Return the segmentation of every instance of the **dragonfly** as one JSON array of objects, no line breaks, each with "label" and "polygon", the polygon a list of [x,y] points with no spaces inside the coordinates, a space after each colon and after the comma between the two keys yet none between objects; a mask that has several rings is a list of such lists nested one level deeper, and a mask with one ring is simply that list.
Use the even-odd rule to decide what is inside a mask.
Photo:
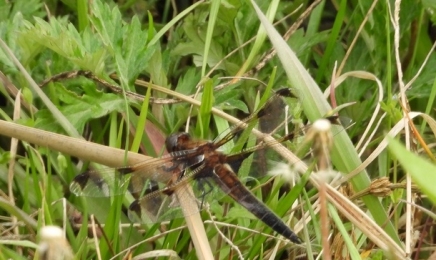
[{"label": "dragonfly", "polygon": [[[202,209],[204,204],[204,199],[216,187],[226,194],[275,231],[291,241],[298,244],[302,243],[300,238],[270,209],[245,186],[238,177],[237,173],[243,161],[250,157],[256,151],[291,140],[296,136],[295,131],[272,141],[261,141],[252,147],[246,148],[239,152],[230,155],[218,150],[226,144],[242,135],[248,126],[252,126],[265,118],[267,122],[277,117],[277,108],[282,109],[285,105],[284,98],[295,98],[291,89],[285,88],[275,92],[262,107],[248,117],[221,134],[213,141],[193,140],[188,133],[176,133],[167,137],[165,144],[168,154],[159,158],[155,158],[130,166],[114,169],[90,170],[76,176],[70,186],[70,191],[79,196],[105,197],[123,194],[128,191],[136,198],[130,205],[128,213],[131,220],[149,223],[160,222],[183,216],[179,206],[179,200],[188,199],[195,202],[189,210],[192,214]],[[174,191],[182,185],[188,184],[196,188],[195,199],[188,192],[175,196]],[[156,180],[162,184],[161,188],[156,185]],[[333,122],[337,117],[328,117]],[[269,134],[275,130],[268,129]]]}]

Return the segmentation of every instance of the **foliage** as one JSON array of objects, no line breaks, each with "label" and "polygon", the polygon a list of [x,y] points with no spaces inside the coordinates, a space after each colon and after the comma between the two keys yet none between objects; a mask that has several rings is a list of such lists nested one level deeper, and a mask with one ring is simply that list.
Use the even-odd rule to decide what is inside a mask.
[{"label": "foliage", "polygon": [[[393,141],[391,151],[386,150],[387,141],[383,141],[386,131],[405,143],[415,144],[408,135],[404,138],[398,134],[404,127],[400,88],[404,83],[413,82],[405,94],[410,111],[422,112],[409,115],[411,119],[421,116],[419,149],[434,139],[434,109],[436,57],[432,52],[434,11],[432,1],[402,1],[399,22],[398,46],[394,45],[395,29],[392,22],[394,6],[388,1],[321,1],[313,11],[310,6],[313,1],[257,1],[262,11],[282,36],[307,13],[285,43],[271,37],[271,29],[266,31],[250,1],[195,1],[187,6],[180,1],[65,1],[17,0],[0,2],[0,37],[27,71],[20,70],[4,47],[0,48],[0,119],[64,135],[71,135],[64,126],[69,123],[80,135],[97,143],[153,156],[162,155],[166,135],[187,129],[195,138],[214,139],[234,123],[231,116],[242,118],[257,109],[271,93],[270,89],[293,87],[301,104],[294,104],[292,126],[324,116],[321,103],[328,104],[306,90],[311,83],[319,93],[334,82],[336,103],[357,102],[339,111],[341,115],[352,119],[354,124],[334,137],[337,141],[331,155],[334,166],[346,176],[356,167],[350,151],[362,138],[367,143],[357,151],[372,163],[357,171],[358,176],[342,184],[345,201],[357,205],[385,229],[383,234],[402,248],[409,246],[419,259],[426,259],[431,254],[423,249],[425,244],[399,245],[405,233],[413,231],[411,226],[404,227],[399,220],[406,214],[405,193],[390,189],[406,186],[406,171],[410,171],[419,191],[431,198],[414,202],[432,211],[435,196],[420,169],[432,170],[432,165],[403,151]],[[0,131],[0,186],[6,199],[0,201],[3,232],[0,242],[0,259],[27,259],[35,255],[36,235],[43,225],[65,226],[68,241],[77,259],[96,259],[99,252],[105,260],[119,253],[119,258],[151,252],[147,257],[156,257],[158,253],[188,259],[197,258],[191,243],[191,233],[184,227],[184,219],[176,219],[164,224],[145,224],[144,231],[130,224],[124,213],[133,197],[103,198],[78,198],[68,191],[70,180],[88,167],[88,161],[20,141],[17,149],[10,145],[11,137]],[[286,189],[283,179],[260,177],[254,181],[253,192],[293,227],[299,227],[298,234],[306,243],[303,248],[267,235],[272,232],[236,203],[221,196],[210,208],[220,226],[205,224],[212,252],[217,259],[234,259],[240,251],[244,258],[292,259],[303,253],[312,260],[322,249],[324,233],[314,199],[322,195],[309,169],[291,190]],[[342,252],[354,258],[382,259],[391,253],[357,223],[332,203],[328,208],[331,224],[329,231],[332,257],[338,260]],[[87,227],[88,217],[92,212],[103,225],[106,237],[100,236],[97,248]],[[82,76],[54,80],[41,87],[48,100],[44,99],[33,87],[31,78],[39,84],[56,74],[79,70]],[[290,71],[295,61],[286,56],[287,46],[292,47],[305,69],[305,78],[297,71]],[[247,185],[251,184],[250,165],[242,165],[240,176]],[[374,192],[374,185],[384,177],[389,181],[382,199],[380,189]],[[418,237],[420,243],[432,243],[433,231],[422,229],[429,237]],[[297,141],[286,145],[298,150],[304,157],[304,145]],[[273,45],[280,53],[263,63]],[[431,216],[422,213],[415,223],[426,223]],[[82,226],[73,225],[76,217],[80,215]],[[18,220],[19,225],[12,231],[8,225]],[[259,187],[272,185],[266,195]],[[433,157],[431,149],[419,157]],[[222,110],[223,114],[211,113],[212,107]],[[23,98],[20,103],[16,98],[19,89]],[[119,233],[119,221],[126,224]],[[367,139],[366,128],[374,135]],[[291,206],[295,201],[302,202],[298,207]],[[411,137],[419,140],[417,130]],[[398,78],[400,68],[405,77]],[[172,2],[179,2],[176,11]],[[51,104],[60,113],[54,114]],[[218,228],[228,240],[218,234]],[[211,219],[204,212],[203,219]]]}]

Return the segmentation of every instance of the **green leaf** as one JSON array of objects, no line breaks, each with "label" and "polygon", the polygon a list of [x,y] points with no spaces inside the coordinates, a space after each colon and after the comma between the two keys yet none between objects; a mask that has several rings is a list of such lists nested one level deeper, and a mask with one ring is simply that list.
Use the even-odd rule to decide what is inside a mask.
[{"label": "green leaf", "polygon": [[[11,50],[19,57],[26,54],[26,53],[31,52],[36,48],[35,44],[31,44],[28,42],[23,42],[23,44],[19,41],[19,37],[17,37],[17,32],[21,31],[24,26],[25,21],[22,14],[19,11],[11,20],[7,20],[0,23],[0,38],[5,41]],[[0,63],[4,64],[4,66],[9,70],[16,70],[15,66],[9,58],[4,52],[3,49],[0,49]]]},{"label": "green leaf", "polygon": [[242,102],[241,100],[235,99],[229,99],[223,104],[225,105],[224,108],[227,109],[237,109],[247,114],[249,113],[248,107],[247,107],[246,103]]},{"label": "green leaf", "polygon": [[141,24],[137,16],[133,17],[130,24],[125,23],[122,19],[121,13],[117,7],[115,7],[111,10],[108,4],[103,3],[99,1],[94,1],[92,8],[94,16],[91,17],[91,21],[101,38],[108,51],[112,54],[116,62],[116,69],[120,77],[122,85],[133,81],[145,68],[152,55],[157,48],[155,46],[147,46],[148,32],[141,29]]},{"label": "green leaf", "polygon": [[101,1],[93,1],[92,10],[93,15],[90,19],[95,29],[100,36],[103,43],[108,49],[110,52],[114,53],[116,49],[122,49],[122,26],[124,22],[121,18],[121,14],[117,8],[113,8],[111,12],[109,5],[104,3]]},{"label": "green leaf", "polygon": [[201,72],[202,77],[205,76],[206,72],[208,56],[209,56],[209,51],[211,51],[211,44],[213,40],[213,34],[215,27],[216,22],[219,9],[221,1],[212,1],[210,5],[210,9],[207,29],[205,41],[205,48],[203,51],[202,74]]},{"label": "green leaf", "polygon": [[[123,111],[124,105],[124,101],[114,94],[101,94],[98,98],[87,95],[80,96],[76,96],[75,93],[64,90],[59,96],[60,99],[67,104],[60,109],[61,111],[76,129],[81,133],[85,125],[90,119],[103,117],[113,111]],[[53,118],[50,112],[45,109],[43,109],[37,112],[35,126],[41,129],[59,132],[61,129],[57,122]]]},{"label": "green leaf", "polygon": [[35,24],[25,21],[26,29],[22,31],[20,41],[23,42],[37,43],[55,52],[68,59],[82,69],[98,72],[104,67],[105,54],[106,54],[100,43],[97,39],[89,30],[85,30],[82,35],[80,34],[72,24],[61,19],[51,18],[49,23],[39,18],[35,17]]},{"label": "green leaf", "polygon": [[[190,41],[183,43],[178,44],[171,52],[172,55],[181,55],[183,56],[191,54],[195,54],[198,56],[194,56],[194,63],[198,66],[202,66],[202,61],[199,57],[203,58],[204,53],[206,33],[205,28],[205,20],[207,16],[203,15],[200,16],[196,15],[190,15],[186,18],[184,23],[183,28],[187,36]],[[224,57],[222,45],[216,41],[210,42],[209,51],[207,58],[207,65],[213,67]],[[218,67],[222,70],[224,67],[224,63]]]},{"label": "green leaf", "polygon": [[189,68],[179,79],[177,83],[177,86],[175,90],[177,92],[186,95],[190,95],[195,92],[195,87],[200,80],[201,79],[200,74],[195,68]]},{"label": "green leaf", "polygon": [[200,134],[201,137],[207,137],[210,129],[211,108],[212,108],[214,102],[213,89],[213,79],[208,79],[204,84],[204,91],[202,95],[202,100],[199,112],[198,118],[199,118],[196,129],[196,134]]},{"label": "green leaf", "polygon": [[216,93],[216,97],[215,102],[216,105],[224,110],[237,109],[247,114],[249,113],[249,110],[246,103],[242,102],[240,99],[242,91],[240,87],[239,89],[240,83],[239,81],[238,83],[224,89]]},{"label": "green leaf", "polygon": [[436,166],[430,162],[424,159],[409,151],[398,141],[392,138],[389,138],[389,149],[396,157],[405,170],[409,173],[413,180],[415,182],[425,195],[427,195],[432,202],[436,204],[436,191],[434,185],[436,182]]},{"label": "green leaf", "polygon": [[227,218],[232,219],[256,219],[256,217],[252,214],[248,214],[246,209],[238,205],[236,205],[232,207],[227,214]]},{"label": "green leaf", "polygon": [[123,45],[123,55],[126,61],[127,69],[127,76],[129,81],[135,80],[138,76],[145,68],[152,55],[157,49],[157,45],[151,46],[147,46],[148,33],[146,31],[142,31],[140,22],[136,16],[134,16],[130,25],[125,28],[126,32],[124,36]]},{"label": "green leaf", "polygon": [[16,0],[12,1],[0,1],[0,20],[7,20],[16,15],[19,14],[27,19],[31,19],[33,17],[41,17],[46,15],[46,12],[42,11],[42,5],[43,7],[42,1],[38,0]]}]

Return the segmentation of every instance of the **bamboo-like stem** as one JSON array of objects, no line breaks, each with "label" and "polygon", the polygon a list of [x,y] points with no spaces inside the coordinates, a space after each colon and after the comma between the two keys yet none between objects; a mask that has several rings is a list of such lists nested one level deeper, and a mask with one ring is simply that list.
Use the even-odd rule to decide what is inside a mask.
[{"label": "bamboo-like stem", "polygon": [[144,155],[131,152],[127,153],[126,161],[124,160],[125,150],[118,149],[102,145],[84,140],[50,132],[34,128],[21,125],[16,123],[0,120],[0,134],[6,136],[37,145],[45,147],[85,160],[91,161],[111,167],[119,167],[127,165],[132,165],[152,158]]}]

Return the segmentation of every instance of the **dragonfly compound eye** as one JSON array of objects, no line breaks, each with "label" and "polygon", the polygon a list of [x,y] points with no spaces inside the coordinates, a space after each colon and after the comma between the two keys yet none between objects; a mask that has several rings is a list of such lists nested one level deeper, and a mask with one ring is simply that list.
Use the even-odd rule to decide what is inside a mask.
[{"label": "dragonfly compound eye", "polygon": [[172,134],[166,138],[165,145],[168,152],[173,152],[177,151],[184,150],[183,145],[184,144],[191,139],[190,135],[189,134],[185,132],[180,132],[182,133],[178,133]]}]

